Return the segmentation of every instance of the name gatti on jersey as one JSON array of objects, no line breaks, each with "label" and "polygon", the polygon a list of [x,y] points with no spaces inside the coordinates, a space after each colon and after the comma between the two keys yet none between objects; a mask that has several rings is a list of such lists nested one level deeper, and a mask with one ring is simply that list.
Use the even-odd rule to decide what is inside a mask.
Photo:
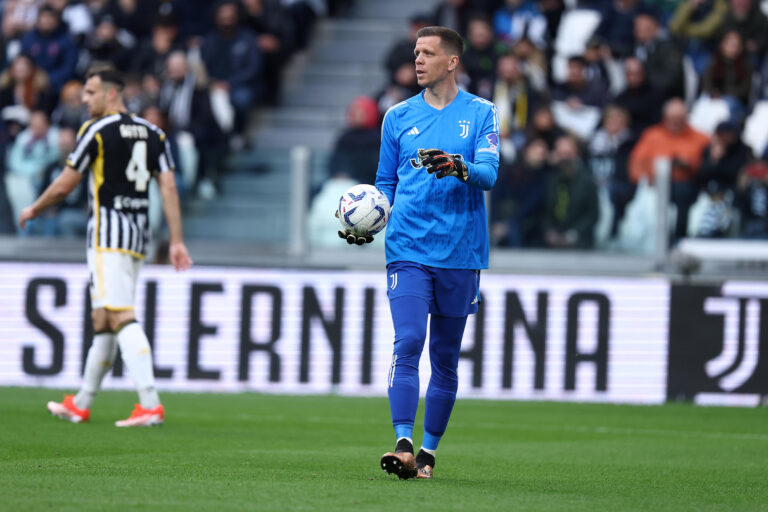
[{"label": "name gatti on jersey", "polygon": [[122,138],[137,139],[147,139],[149,135],[147,134],[149,133],[146,127],[144,126],[133,124],[120,124],[119,131]]}]

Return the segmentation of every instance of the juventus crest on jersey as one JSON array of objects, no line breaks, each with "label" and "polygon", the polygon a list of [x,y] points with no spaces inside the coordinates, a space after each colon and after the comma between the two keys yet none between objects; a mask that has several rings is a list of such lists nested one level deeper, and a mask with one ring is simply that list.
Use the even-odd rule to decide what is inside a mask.
[{"label": "juventus crest on jersey", "polygon": [[68,157],[67,164],[81,173],[91,170],[89,178],[89,201],[88,248],[110,251],[125,252],[140,258],[144,257],[150,233],[148,223],[149,183],[155,173],[172,171],[174,165],[165,135],[159,128],[142,118],[124,113],[113,113],[84,123],[79,132],[76,148]]}]

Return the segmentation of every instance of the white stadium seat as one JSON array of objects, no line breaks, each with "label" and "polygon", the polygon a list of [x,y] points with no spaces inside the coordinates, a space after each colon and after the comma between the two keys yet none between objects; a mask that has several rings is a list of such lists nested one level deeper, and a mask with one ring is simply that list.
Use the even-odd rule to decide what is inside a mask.
[{"label": "white stadium seat", "polygon": [[600,13],[594,10],[582,9],[574,9],[565,12],[562,17],[555,43],[555,52],[565,57],[576,55],[583,55],[587,42],[594,32],[599,24],[601,19]]},{"label": "white stadium seat", "polygon": [[751,147],[754,154],[759,157],[762,156],[768,144],[768,100],[761,100],[755,104],[753,109],[746,121],[743,133],[743,139],[746,144]]},{"label": "white stadium seat", "polygon": [[730,110],[726,101],[720,98],[712,98],[707,95],[701,95],[694,103],[691,109],[689,120],[690,125],[697,130],[711,136],[719,122],[726,121],[730,118]]}]

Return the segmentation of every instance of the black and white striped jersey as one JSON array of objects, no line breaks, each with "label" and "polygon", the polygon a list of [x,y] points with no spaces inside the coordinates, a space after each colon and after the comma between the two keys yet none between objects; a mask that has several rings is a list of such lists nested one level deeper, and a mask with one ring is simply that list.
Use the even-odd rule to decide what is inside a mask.
[{"label": "black and white striped jersey", "polygon": [[67,164],[81,173],[91,170],[89,178],[89,201],[88,248],[107,251],[124,252],[140,258],[145,256],[150,234],[148,215],[149,200],[148,195],[150,179],[158,172],[172,172],[174,165],[167,140],[162,130],[140,117],[123,113],[113,113],[87,121],[79,130],[76,148],[68,157]]}]

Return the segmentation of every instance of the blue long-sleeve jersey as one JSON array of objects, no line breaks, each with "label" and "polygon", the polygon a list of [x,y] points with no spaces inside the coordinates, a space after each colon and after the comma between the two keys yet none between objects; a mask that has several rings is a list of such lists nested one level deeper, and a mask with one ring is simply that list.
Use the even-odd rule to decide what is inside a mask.
[{"label": "blue long-sleeve jersey", "polygon": [[[488,267],[489,242],[486,209],[483,191],[491,189],[497,180],[499,160],[499,127],[497,110],[491,102],[460,90],[455,99],[440,111],[424,101],[424,92],[392,107],[384,117],[379,164],[375,186],[389,198],[392,209],[386,232],[386,259],[388,264],[397,261],[410,261],[439,268],[458,269],[480,269]],[[468,180],[465,184],[452,176],[438,180],[419,164],[417,150],[432,148],[462,156],[468,167]]]}]

